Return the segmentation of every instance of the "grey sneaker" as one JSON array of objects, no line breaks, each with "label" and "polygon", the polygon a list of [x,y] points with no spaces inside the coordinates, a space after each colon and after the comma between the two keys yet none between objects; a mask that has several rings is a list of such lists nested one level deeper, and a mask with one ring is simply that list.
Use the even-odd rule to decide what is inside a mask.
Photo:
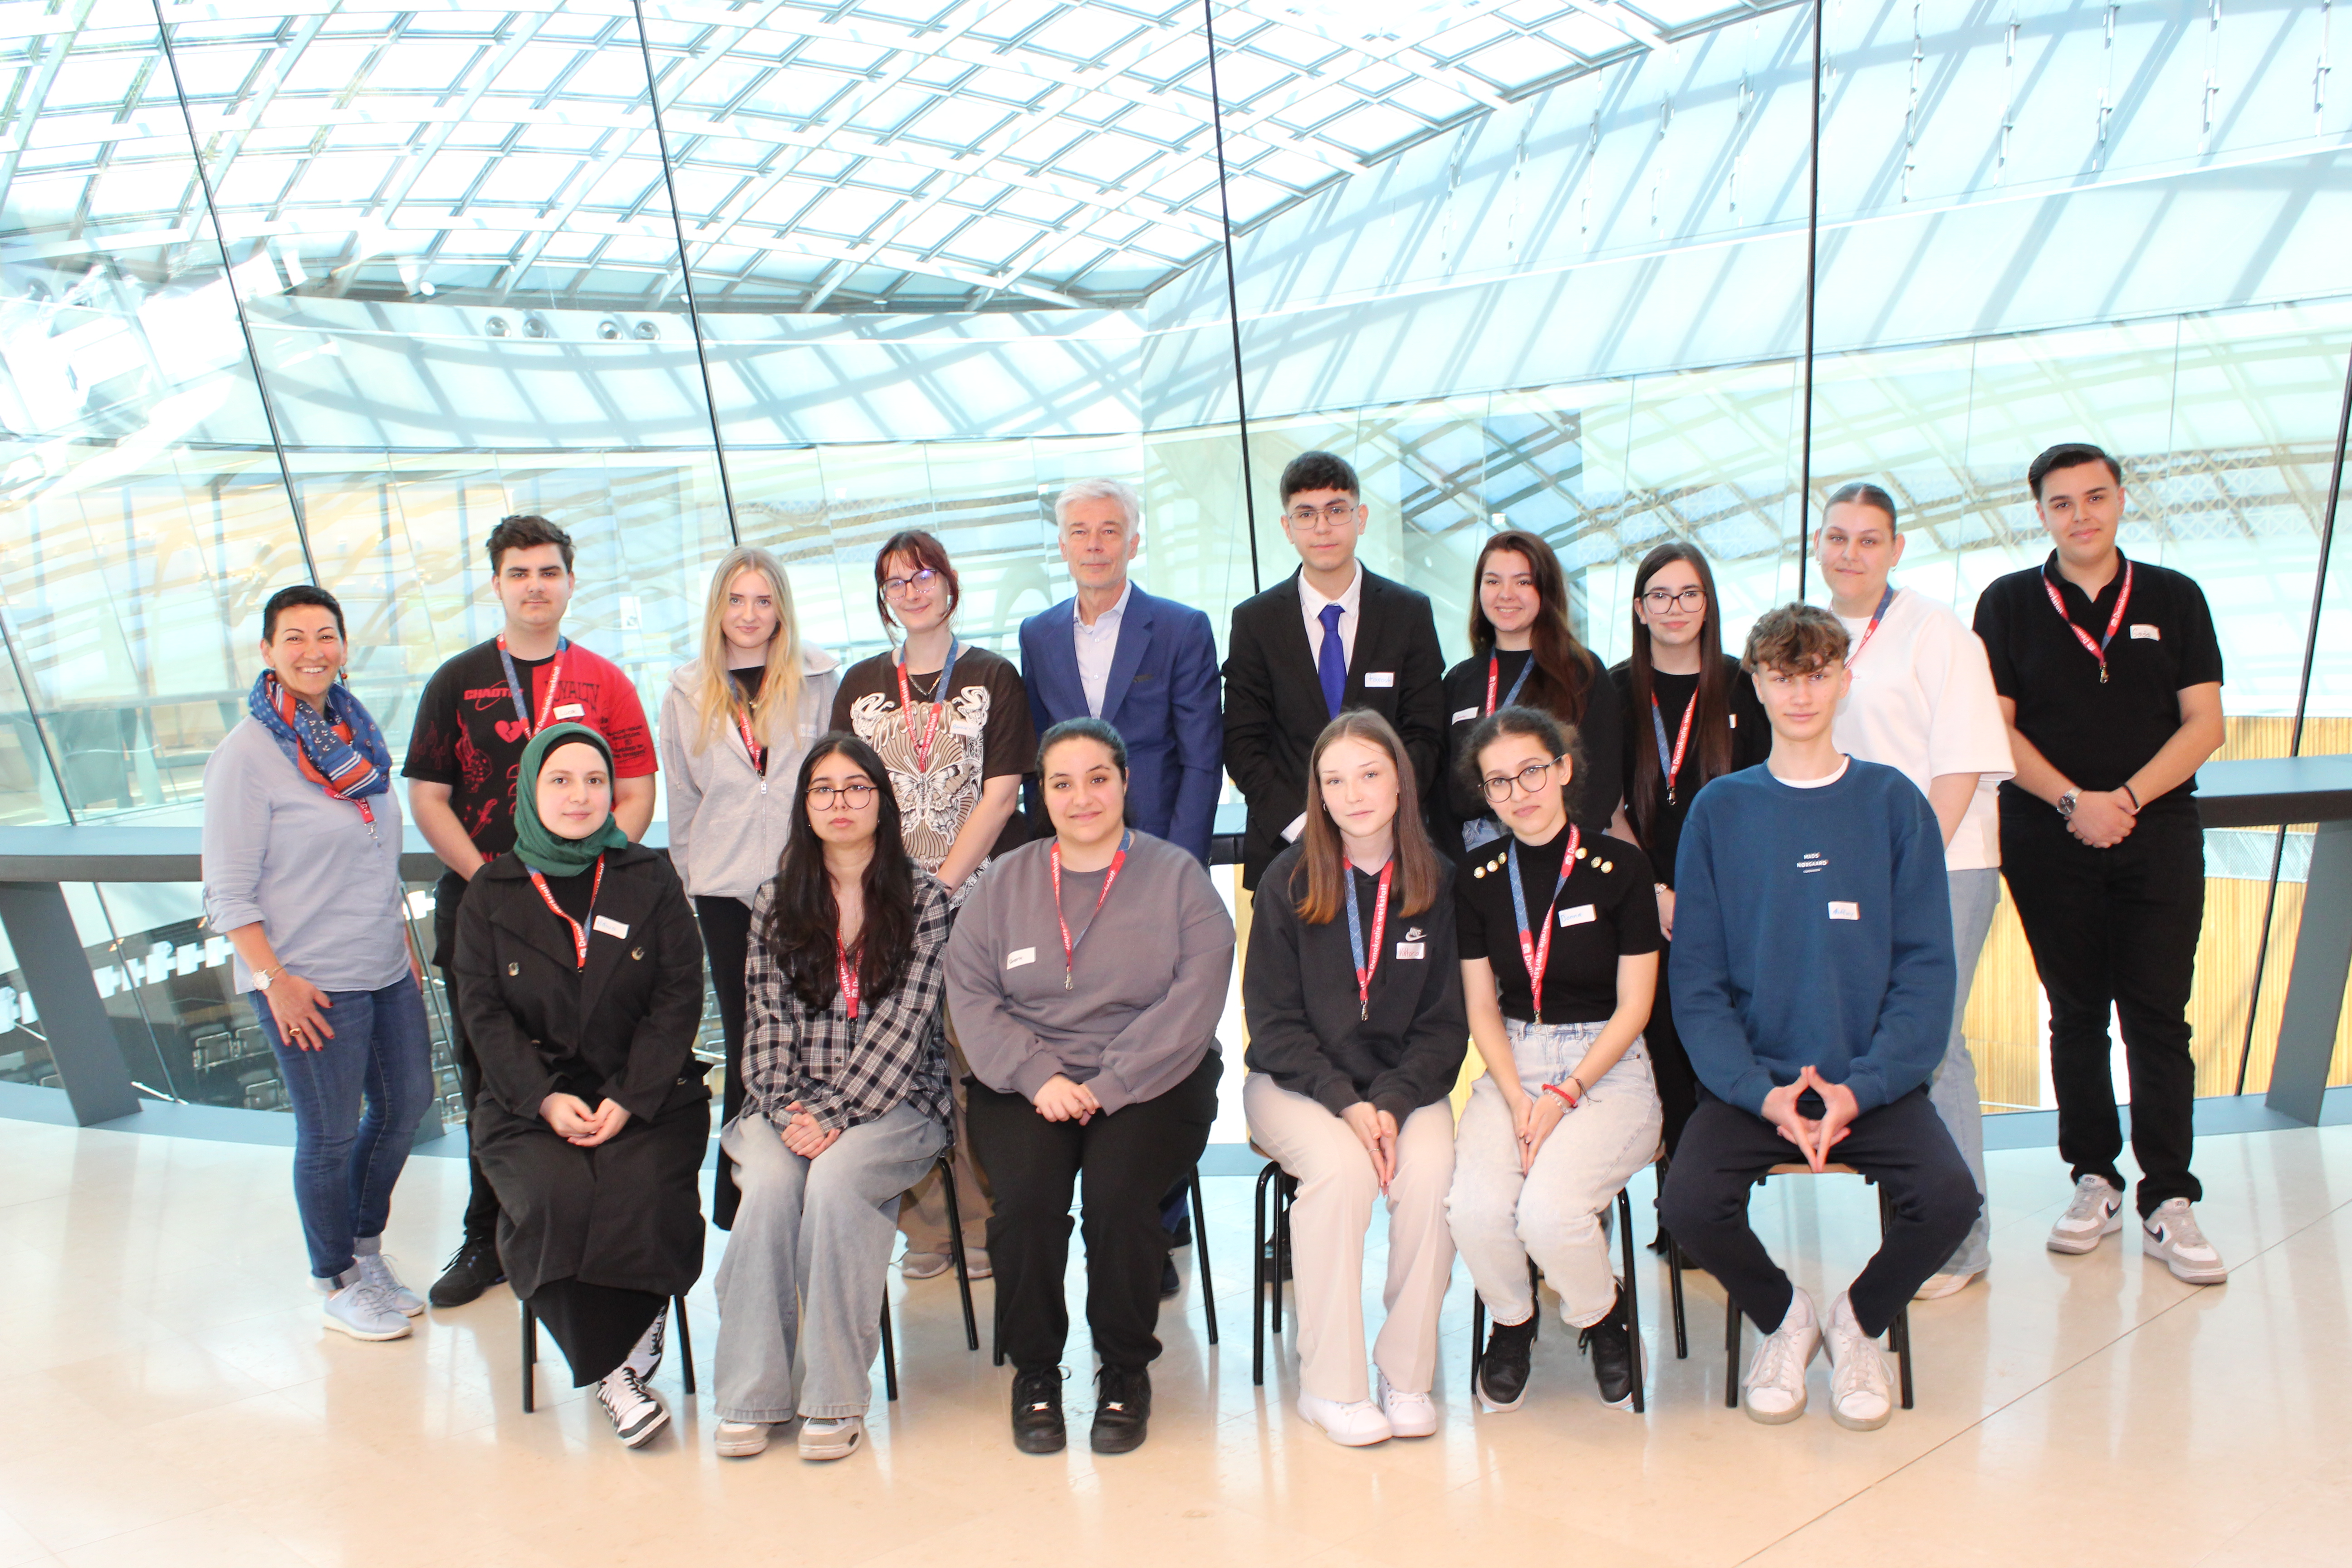
[{"label": "grey sneaker", "polygon": [[356,1254],[355,1265],[366,1281],[376,1289],[392,1307],[404,1317],[421,1316],[425,1310],[425,1300],[404,1284],[394,1270],[393,1260],[379,1252]]},{"label": "grey sneaker", "polygon": [[2174,1276],[2196,1286],[2225,1283],[2228,1273],[2216,1248],[2204,1237],[2189,1201],[2184,1197],[2168,1200],[2143,1221],[2143,1252],[2165,1262]]},{"label": "grey sneaker", "polygon": [[715,1444],[717,1455],[727,1458],[745,1458],[756,1456],[765,1450],[770,1439],[770,1424],[756,1422],[737,1422],[722,1420],[716,1428]]},{"label": "grey sneaker", "polygon": [[384,1342],[408,1336],[413,1329],[405,1315],[356,1266],[335,1281],[314,1280],[314,1285],[325,1293],[321,1314],[325,1326],[363,1342]]},{"label": "grey sneaker", "polygon": [[1803,1289],[1794,1289],[1789,1310],[1778,1329],[1760,1342],[1743,1382],[1745,1408],[1750,1418],[1763,1424],[1780,1424],[1795,1420],[1803,1414],[1808,1403],[1805,1372],[1820,1348],[1822,1337],[1813,1304]]},{"label": "grey sneaker", "polygon": [[903,1255],[900,1263],[903,1277],[911,1280],[928,1279],[947,1273],[952,1266],[951,1257],[948,1253],[908,1250]]},{"label": "grey sneaker", "polygon": [[1886,1424],[1895,1403],[1885,1358],[1878,1342],[1860,1327],[1846,1294],[1842,1293],[1833,1303],[1823,1342],[1832,1363],[1832,1418],[1840,1425],[1853,1430],[1874,1430]]},{"label": "grey sneaker", "polygon": [[2086,1175],[2078,1180],[2072,1203],[2053,1226],[2046,1244],[2050,1250],[2074,1256],[2095,1251],[2104,1237],[2121,1231],[2122,1193],[2101,1176]]},{"label": "grey sneaker", "polygon": [[864,1435],[862,1418],[855,1416],[835,1418],[804,1418],[799,1426],[798,1454],[803,1460],[828,1461],[846,1458],[861,1447]]}]

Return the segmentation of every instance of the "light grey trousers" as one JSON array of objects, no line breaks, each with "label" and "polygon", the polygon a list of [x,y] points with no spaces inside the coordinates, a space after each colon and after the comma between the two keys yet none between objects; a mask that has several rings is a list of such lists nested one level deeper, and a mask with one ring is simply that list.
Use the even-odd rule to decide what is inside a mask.
[{"label": "light grey trousers", "polygon": [[1948,876],[1950,910],[1958,968],[1958,984],[1946,1055],[1929,1080],[1929,1099],[1960,1152],[1985,1201],[1963,1242],[1939,1272],[1974,1274],[1989,1267],[1990,1205],[1985,1161],[1980,1092],[1975,1065],[1965,1038],[1962,1018],[2000,893],[2000,874],[1998,868],[1951,872]]}]

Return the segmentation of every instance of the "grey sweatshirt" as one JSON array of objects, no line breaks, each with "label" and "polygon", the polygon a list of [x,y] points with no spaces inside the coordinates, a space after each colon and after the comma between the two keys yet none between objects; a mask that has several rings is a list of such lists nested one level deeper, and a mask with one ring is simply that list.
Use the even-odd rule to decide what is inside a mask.
[{"label": "grey sweatshirt", "polygon": [[803,687],[797,714],[766,740],[772,750],[764,776],[753,767],[740,733],[725,717],[707,738],[693,700],[699,661],[689,662],[674,671],[659,713],[659,753],[666,784],[669,854],[689,897],[733,897],[749,905],[761,885],[774,876],[791,826],[798,773],[811,743],[824,731],[839,680],[839,660],[821,648],[803,647]]},{"label": "grey sweatshirt", "polygon": [[1056,1072],[1088,1085],[1106,1112],[1162,1095],[1186,1078],[1217,1045],[1214,1032],[1227,998],[1236,942],[1234,925],[1204,868],[1183,848],[1139,832],[1097,918],[1094,910],[1107,873],[1064,873],[1061,909],[1076,943],[1073,988],[1065,990],[1064,955],[1050,871],[1050,838],[1026,844],[1000,858],[976,878],[945,949],[948,1002],[959,1041],[976,1078],[992,1089],[1033,1097]]}]

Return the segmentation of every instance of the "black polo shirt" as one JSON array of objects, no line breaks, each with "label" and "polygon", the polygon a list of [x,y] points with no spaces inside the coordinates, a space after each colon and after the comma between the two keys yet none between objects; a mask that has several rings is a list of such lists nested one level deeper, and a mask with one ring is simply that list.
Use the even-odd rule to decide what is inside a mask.
[{"label": "black polo shirt", "polygon": [[[2067,620],[2097,643],[2105,633],[2125,582],[2123,564],[2095,601],[2058,573],[2054,550],[2042,566],[2004,575],[1986,587],[1975,609],[1974,628],[1985,645],[1997,692],[2016,703],[2016,727],[2068,780],[2087,792],[2117,789],[2160,750],[2182,724],[2177,693],[2184,688],[2223,680],[2223,664],[2207,600],[2193,578],[2147,563],[2131,563],[2132,596],[2106,651],[2108,680],[2102,684],[2098,659],[2076,639]],[[2012,783],[2002,784],[2003,805],[2043,805]],[[2185,805],[2197,783],[2193,775],[2163,798]],[[2044,584],[2058,590],[2068,614],[2063,621],[2051,604]]]},{"label": "black polo shirt", "polygon": [[[1530,924],[1550,919],[1554,934],[1546,958],[1542,1023],[1557,1025],[1603,1022],[1616,1010],[1618,957],[1658,952],[1662,943],[1651,864],[1638,847],[1603,835],[1580,835],[1580,857],[1563,887],[1558,878],[1569,840],[1565,827],[1546,845],[1520,847],[1520,867]],[[1461,959],[1489,959],[1505,1017],[1536,1023],[1530,981],[1517,941],[1517,921],[1511,899],[1507,836],[1465,856],[1454,871],[1455,935]],[[1548,907],[1544,896],[1558,889]]]}]

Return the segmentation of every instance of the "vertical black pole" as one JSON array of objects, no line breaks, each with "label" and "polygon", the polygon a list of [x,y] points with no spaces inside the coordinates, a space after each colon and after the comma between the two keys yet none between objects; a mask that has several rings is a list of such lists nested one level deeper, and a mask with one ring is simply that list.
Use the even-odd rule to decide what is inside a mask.
[{"label": "vertical black pole", "polygon": [[1253,594],[1262,589],[1255,520],[1255,493],[1252,477],[1237,290],[1229,205],[1226,190],[1226,165],[1222,124],[1222,101],[1217,81],[1213,20],[1213,0],[1202,0],[1223,248],[1234,371],[1236,404]]},{"label": "vertical black pole", "polygon": [[1798,597],[1802,600],[1807,587],[1807,555],[1805,542],[1810,524],[1810,488],[1812,457],[1816,298],[1820,205],[1821,120],[1825,9],[1822,0],[1815,0],[1813,20],[1806,274],[1804,294],[1804,339],[1802,374],[1801,480],[1797,495],[1800,508]]}]

